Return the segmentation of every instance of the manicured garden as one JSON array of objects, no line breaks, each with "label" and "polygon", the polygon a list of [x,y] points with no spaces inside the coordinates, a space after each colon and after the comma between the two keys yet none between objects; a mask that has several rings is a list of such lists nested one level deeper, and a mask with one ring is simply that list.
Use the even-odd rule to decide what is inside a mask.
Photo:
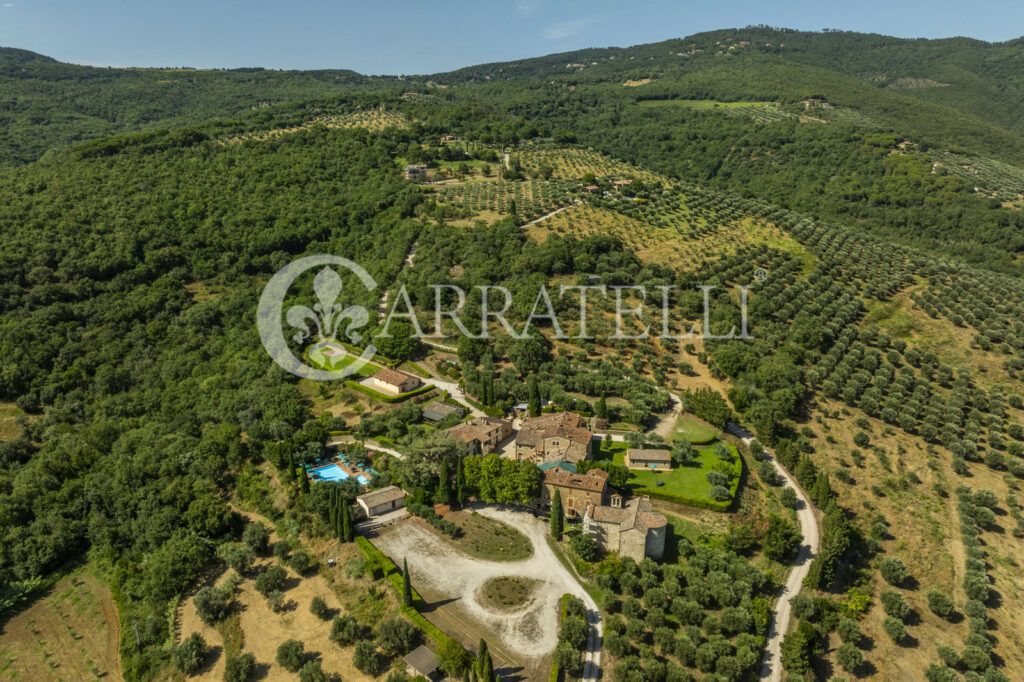
[{"label": "manicured garden", "polygon": [[[694,448],[694,455],[692,464],[673,467],[672,471],[629,470],[629,491],[631,495],[646,495],[667,501],[719,511],[726,511],[734,498],[742,471],[742,461],[734,445],[724,444],[732,456],[728,489],[729,497],[724,500],[716,500],[711,495],[712,484],[708,481],[707,474],[716,470],[716,465],[723,462],[719,455],[716,442]],[[624,466],[625,451],[629,447],[626,443],[614,442],[604,442],[596,455],[597,460],[610,460],[615,464]]]}]

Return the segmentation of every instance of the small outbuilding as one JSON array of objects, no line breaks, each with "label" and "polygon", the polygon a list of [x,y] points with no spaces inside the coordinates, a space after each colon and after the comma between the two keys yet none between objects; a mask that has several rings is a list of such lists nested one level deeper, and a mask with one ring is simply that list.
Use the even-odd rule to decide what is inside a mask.
[{"label": "small outbuilding", "polygon": [[628,449],[624,458],[625,465],[630,469],[637,469],[660,470],[667,471],[672,469],[672,463],[671,454],[668,450],[662,449]]},{"label": "small outbuilding", "polygon": [[385,514],[404,506],[404,500],[407,494],[400,487],[392,485],[357,496],[356,501],[358,505],[369,518]]},{"label": "small outbuilding", "polygon": [[421,645],[405,656],[403,660],[407,667],[407,673],[412,676],[421,675],[429,679],[437,679],[438,674],[439,661],[438,657],[429,649],[425,645]]},{"label": "small outbuilding", "polygon": [[428,421],[435,422],[440,421],[451,414],[455,414],[461,419],[465,413],[461,407],[444,402],[440,400],[434,400],[424,405],[422,409],[422,417]]},{"label": "small outbuilding", "polygon": [[386,368],[382,368],[372,376],[372,387],[378,390],[382,390],[389,393],[398,394],[405,393],[419,388],[422,384],[419,378],[407,373],[397,370]]}]

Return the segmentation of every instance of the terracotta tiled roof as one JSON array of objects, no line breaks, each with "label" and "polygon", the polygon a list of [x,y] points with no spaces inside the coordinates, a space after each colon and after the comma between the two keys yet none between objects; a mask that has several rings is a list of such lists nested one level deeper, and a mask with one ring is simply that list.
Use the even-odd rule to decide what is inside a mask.
[{"label": "terracotta tiled roof", "polygon": [[538,447],[547,437],[559,436],[584,445],[589,444],[594,434],[585,427],[585,421],[580,415],[570,412],[562,412],[524,419],[515,444],[531,447]]},{"label": "terracotta tiled roof", "polygon": [[640,531],[646,533],[648,529],[658,529],[667,525],[667,520],[665,516],[652,510],[650,501],[646,497],[632,500],[623,508],[618,508],[605,505],[588,505],[586,514],[593,522],[618,524],[620,532],[635,528]]},{"label": "terracotta tiled roof", "polygon": [[500,437],[502,431],[511,427],[507,421],[490,417],[485,416],[473,418],[469,421],[457,425],[449,429],[449,433],[457,440],[461,442],[467,442],[474,440],[487,441],[496,433]]},{"label": "terracotta tiled roof", "polygon": [[419,378],[401,371],[387,368],[382,368],[373,375],[373,378],[392,385],[398,386],[406,382],[407,380],[412,379],[419,383]]},{"label": "terracotta tiled roof", "polygon": [[608,474],[600,469],[591,469],[586,474],[572,473],[557,467],[544,472],[544,483],[552,486],[576,489],[594,492],[601,492],[607,487]]}]

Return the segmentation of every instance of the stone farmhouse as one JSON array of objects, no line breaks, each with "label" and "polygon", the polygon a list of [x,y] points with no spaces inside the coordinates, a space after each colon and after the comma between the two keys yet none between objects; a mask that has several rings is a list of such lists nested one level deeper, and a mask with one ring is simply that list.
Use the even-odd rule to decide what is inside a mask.
[{"label": "stone farmhouse", "polygon": [[583,517],[583,532],[592,536],[600,547],[607,551],[615,552],[621,556],[627,556],[638,562],[647,557],[660,561],[664,554],[667,530],[667,520],[664,515],[653,512],[649,497],[634,498],[624,505],[621,495],[616,494],[611,496],[611,505],[589,504]]},{"label": "stone farmhouse", "polygon": [[568,518],[581,518],[589,505],[604,505],[608,501],[611,490],[608,484],[608,475],[605,471],[595,468],[584,474],[574,473],[560,467],[554,467],[544,472],[539,504],[542,509],[550,509],[555,491],[559,491],[564,513]]},{"label": "stone farmhouse", "polygon": [[570,412],[561,412],[524,419],[515,441],[515,450],[517,459],[530,461],[536,464],[563,461],[575,464],[591,456],[593,433],[585,426],[586,422],[580,415]]},{"label": "stone farmhouse", "polygon": [[474,418],[453,427],[448,431],[456,441],[465,445],[469,454],[487,455],[493,452],[501,442],[510,437],[513,431],[512,424],[506,420],[483,416]]}]

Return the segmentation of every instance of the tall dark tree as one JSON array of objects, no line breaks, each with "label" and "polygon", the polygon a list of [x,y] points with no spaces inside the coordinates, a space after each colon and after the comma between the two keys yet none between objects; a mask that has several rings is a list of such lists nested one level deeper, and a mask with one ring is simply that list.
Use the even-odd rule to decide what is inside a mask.
[{"label": "tall dark tree", "polygon": [[529,400],[528,401],[528,413],[530,417],[536,417],[540,415],[541,409],[541,399],[537,380],[535,374],[529,375],[527,383]]},{"label": "tall dark tree", "polygon": [[561,497],[558,489],[556,488],[552,501],[550,516],[550,529],[552,537],[557,541],[561,540],[564,529],[564,520]]},{"label": "tall dark tree", "polygon": [[463,463],[463,459],[460,455],[457,465],[455,485],[455,500],[459,508],[463,508],[468,497],[468,492],[465,477],[465,473]]},{"label": "tall dark tree", "polygon": [[342,513],[341,517],[342,531],[342,539],[345,543],[354,541],[355,532],[348,501],[343,499],[342,504]]},{"label": "tall dark tree", "polygon": [[438,485],[434,497],[436,503],[444,505],[450,505],[452,500],[451,482],[448,467],[447,458],[443,458],[440,464]]},{"label": "tall dark tree", "polygon": [[407,559],[404,559],[402,575],[403,579],[402,594],[403,606],[413,606],[413,598],[411,582],[408,566]]},{"label": "tall dark tree", "polygon": [[608,419],[608,411],[606,399],[606,395],[603,390],[597,404],[595,411],[596,416],[600,419]]}]

